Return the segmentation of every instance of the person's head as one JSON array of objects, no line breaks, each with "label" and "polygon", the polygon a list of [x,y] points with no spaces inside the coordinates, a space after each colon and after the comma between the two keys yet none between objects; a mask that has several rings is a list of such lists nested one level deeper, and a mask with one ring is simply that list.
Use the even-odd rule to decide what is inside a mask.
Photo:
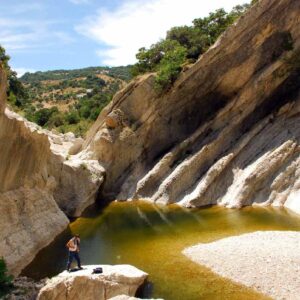
[{"label": "person's head", "polygon": [[75,234],[74,236],[75,238],[79,238],[80,237],[79,234]]}]

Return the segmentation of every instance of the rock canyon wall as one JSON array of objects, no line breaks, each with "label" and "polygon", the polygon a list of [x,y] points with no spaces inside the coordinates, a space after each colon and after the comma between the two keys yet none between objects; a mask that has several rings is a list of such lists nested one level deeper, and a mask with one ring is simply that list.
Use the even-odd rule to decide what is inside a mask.
[{"label": "rock canyon wall", "polygon": [[78,161],[75,156],[68,155],[68,150],[78,142],[73,135],[58,135],[43,130],[36,125],[27,121],[18,115],[10,111],[5,107],[6,91],[6,79],[5,72],[0,67],[0,184],[0,257],[4,257],[11,273],[18,274],[34,257],[39,250],[48,244],[61,232],[66,228],[69,222],[66,215],[73,216],[79,215],[85,208],[93,202],[103,179],[103,170],[96,161]]},{"label": "rock canyon wall", "polygon": [[114,98],[112,102],[101,114],[88,135],[82,156],[98,160],[106,169],[106,181],[102,191],[104,196],[122,200],[129,199],[146,199],[161,203],[179,203],[188,207],[219,204],[231,207],[240,207],[257,203],[288,207],[300,213],[299,191],[300,187],[299,165],[300,113],[300,62],[300,2],[296,0],[262,0],[249,10],[239,21],[223,34],[213,47],[192,66],[181,75],[172,89],[159,96],[154,89],[154,75],[150,74],[139,78],[130,84]]},{"label": "rock canyon wall", "polygon": [[256,204],[284,206],[300,213],[300,145],[300,58],[300,2],[296,0],[261,0],[221,36],[217,43],[193,65],[183,72],[170,90],[158,95],[154,88],[155,74],[149,74],[137,78],[115,96],[113,100],[102,112],[89,132],[85,141],[76,138],[71,134],[64,135],[46,131],[5,108],[6,84],[5,72],[0,68],[0,255],[5,258],[12,273],[16,274],[31,261],[35,254],[67,226],[68,220],[66,216],[79,216],[86,207],[93,203],[98,192],[104,199],[146,199],[164,204],[178,203],[187,207],[197,207],[214,204],[235,207]]}]

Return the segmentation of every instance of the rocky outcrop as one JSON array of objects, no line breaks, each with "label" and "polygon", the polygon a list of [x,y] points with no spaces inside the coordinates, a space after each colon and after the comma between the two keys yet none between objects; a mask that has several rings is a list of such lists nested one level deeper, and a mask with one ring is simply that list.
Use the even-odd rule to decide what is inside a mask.
[{"label": "rocky outcrop", "polygon": [[114,98],[110,105],[103,111],[89,133],[81,156],[98,160],[106,169],[106,181],[102,191],[105,196],[122,200],[130,198],[136,199],[140,198],[162,203],[177,203],[189,207],[218,204],[230,207],[239,207],[255,203],[288,207],[296,211],[300,210],[299,192],[300,186],[299,176],[300,150],[300,84],[299,80],[300,70],[299,58],[300,54],[300,3],[296,0],[261,0],[253,7],[234,25],[225,32],[211,49],[206,53],[190,68],[181,74],[173,88],[161,95],[156,94],[154,88],[154,74],[145,75],[134,81],[118,94]]},{"label": "rocky outcrop", "polygon": [[[74,299],[97,300],[103,300],[110,299],[119,295],[134,296],[139,288],[144,282],[149,275],[132,266],[128,265],[117,265],[113,266],[105,265],[103,266],[84,266],[84,269],[79,271],[69,273],[65,271],[57,276],[49,280],[41,290],[37,298],[39,300],[70,300]],[[103,274],[92,274],[94,268],[101,267],[103,268]]]},{"label": "rocky outcrop", "polygon": [[211,269],[222,277],[226,277],[240,284],[243,284],[275,299],[298,299],[300,291],[300,282],[299,273],[300,255],[299,251],[300,243],[300,232],[270,231],[264,232],[257,232],[230,237],[205,244],[201,244],[185,249],[183,253],[192,260]]},{"label": "rocky outcrop", "polygon": [[103,168],[94,160],[79,161],[75,156],[68,155],[68,151],[77,141],[73,134],[61,135],[44,130],[7,109],[5,104],[6,92],[6,81],[5,72],[0,69],[0,190],[0,257],[4,257],[11,273],[18,274],[34,257],[39,250],[48,244],[61,232],[65,229],[69,222],[67,216],[78,216],[89,205],[93,202],[103,179]]},{"label": "rocky outcrop", "polygon": [[37,282],[27,277],[18,277],[13,280],[13,286],[12,288],[7,295],[3,297],[3,300],[31,300],[36,299],[41,288],[45,285],[47,279],[43,279]]},{"label": "rocky outcrop", "polygon": [[[32,132],[23,122],[16,119],[8,113],[1,112],[0,117],[0,190],[0,256],[5,258],[11,273],[16,274],[33,259],[38,250],[52,241],[54,237],[62,231],[68,225],[68,219],[59,208],[52,195],[55,187],[55,179],[47,171],[47,163],[51,155],[49,143],[46,136],[36,131]],[[3,106],[3,97],[0,102]]]}]

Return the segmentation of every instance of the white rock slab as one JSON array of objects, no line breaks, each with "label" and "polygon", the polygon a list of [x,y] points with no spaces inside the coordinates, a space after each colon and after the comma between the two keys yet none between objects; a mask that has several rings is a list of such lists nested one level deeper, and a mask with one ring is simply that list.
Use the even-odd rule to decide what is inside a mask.
[{"label": "white rock slab", "polygon": [[[71,300],[75,299],[94,300],[103,300],[110,299],[116,296],[120,295],[135,296],[137,290],[144,282],[148,276],[148,274],[130,265],[90,265],[88,266],[83,266],[83,270],[68,273],[70,272],[65,271],[54,277],[47,282],[45,287],[42,288],[38,296],[37,300]],[[103,272],[102,274],[92,274],[94,268],[97,268],[102,266]]]}]

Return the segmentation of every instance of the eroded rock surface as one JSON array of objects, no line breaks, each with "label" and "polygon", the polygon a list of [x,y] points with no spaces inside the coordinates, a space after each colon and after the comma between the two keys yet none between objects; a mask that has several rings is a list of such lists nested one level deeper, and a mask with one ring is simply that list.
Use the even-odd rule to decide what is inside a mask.
[{"label": "eroded rock surface", "polygon": [[39,250],[48,244],[61,232],[65,229],[69,222],[67,216],[78,216],[89,205],[93,202],[103,179],[104,170],[97,161],[89,160],[83,161],[74,156],[69,155],[69,149],[78,141],[73,134],[61,135],[44,130],[7,109],[5,104],[6,96],[6,78],[5,73],[0,66],[0,178],[0,257],[4,257],[8,265],[10,272],[16,275],[32,260]]},{"label": "eroded rock surface", "polygon": [[106,168],[107,176],[103,191],[104,196],[122,200],[131,198],[136,199],[149,199],[155,202],[166,203],[177,203],[189,207],[218,204],[230,207],[239,207],[255,203],[267,205],[285,206],[300,212],[299,194],[300,132],[300,67],[299,63],[300,49],[300,2],[296,0],[261,0],[221,36],[214,46],[206,53],[190,68],[182,73],[172,89],[160,96],[154,92],[154,75],[150,74],[140,77],[115,96],[112,102],[101,114],[89,133],[84,145],[82,155],[97,160]]},{"label": "eroded rock surface", "polygon": [[[40,300],[71,300],[75,299],[96,300],[105,300],[110,299],[119,295],[135,296],[137,290],[144,282],[148,276],[148,274],[130,265],[117,265],[113,266],[107,265],[101,266],[83,266],[84,269],[79,271],[69,273],[66,271],[51,279],[46,284],[46,286],[41,289],[37,299]],[[103,267],[103,274],[92,274],[93,269],[97,267]]]}]

